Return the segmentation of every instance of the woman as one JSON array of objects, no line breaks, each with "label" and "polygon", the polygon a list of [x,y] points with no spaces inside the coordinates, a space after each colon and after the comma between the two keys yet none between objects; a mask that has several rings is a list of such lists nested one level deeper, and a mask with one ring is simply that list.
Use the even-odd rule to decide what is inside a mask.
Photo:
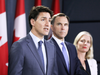
[{"label": "woman", "polygon": [[77,51],[79,60],[80,60],[82,66],[79,67],[83,69],[82,74],[85,75],[97,75],[97,63],[95,59],[93,59],[93,39],[90,33],[86,31],[83,31],[79,33],[76,37],[74,41],[74,45],[76,46]]}]

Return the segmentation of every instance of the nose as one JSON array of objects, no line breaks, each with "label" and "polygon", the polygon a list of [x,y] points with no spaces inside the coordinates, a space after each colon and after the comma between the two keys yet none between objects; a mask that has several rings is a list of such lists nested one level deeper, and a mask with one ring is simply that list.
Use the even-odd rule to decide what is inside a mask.
[{"label": "nose", "polygon": [[87,44],[87,42],[84,42],[84,44]]},{"label": "nose", "polygon": [[51,25],[50,21],[47,20],[46,22],[46,26],[50,26]]},{"label": "nose", "polygon": [[61,28],[64,29],[64,25],[61,25]]}]

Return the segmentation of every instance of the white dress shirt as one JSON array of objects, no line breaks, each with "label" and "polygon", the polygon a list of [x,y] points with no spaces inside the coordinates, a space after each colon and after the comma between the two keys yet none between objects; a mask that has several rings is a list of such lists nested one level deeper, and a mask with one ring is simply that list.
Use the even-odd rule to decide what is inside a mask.
[{"label": "white dress shirt", "polygon": [[67,55],[68,53],[68,59],[70,64],[70,62],[69,55],[67,47],[64,42],[64,40],[62,41],[57,38],[53,35],[52,36],[55,40],[60,48],[60,49],[62,53],[62,47],[61,43],[63,42],[66,49]]},{"label": "white dress shirt", "polygon": [[[40,41],[43,41],[42,46],[42,51],[44,60],[44,64],[45,72],[46,74],[46,67],[47,63],[46,52],[44,42],[44,38]],[[34,42],[37,49],[38,49],[38,42],[41,40],[37,37],[30,31],[29,34],[31,35],[32,39]]]}]

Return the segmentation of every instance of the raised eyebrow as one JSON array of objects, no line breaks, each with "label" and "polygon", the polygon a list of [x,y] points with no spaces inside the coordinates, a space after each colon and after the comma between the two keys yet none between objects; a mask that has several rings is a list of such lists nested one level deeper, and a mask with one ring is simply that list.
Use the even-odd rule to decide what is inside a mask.
[{"label": "raised eyebrow", "polygon": [[[48,17],[41,17],[43,18],[47,18]],[[51,18],[52,17],[49,18],[50,20]]]},{"label": "raised eyebrow", "polygon": [[[42,17],[42,19],[46,19],[48,17]],[[48,19],[51,20],[51,18]]]},{"label": "raised eyebrow", "polygon": [[61,24],[61,22],[58,22],[58,24]]},{"label": "raised eyebrow", "polygon": [[47,17],[43,17],[41,18],[45,18]]}]

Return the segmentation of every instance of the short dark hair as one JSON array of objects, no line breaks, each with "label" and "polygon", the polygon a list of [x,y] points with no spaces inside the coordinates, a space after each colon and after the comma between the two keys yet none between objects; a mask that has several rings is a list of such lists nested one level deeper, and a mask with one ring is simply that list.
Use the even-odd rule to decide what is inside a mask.
[{"label": "short dark hair", "polygon": [[62,17],[63,16],[67,18],[68,22],[70,21],[69,17],[63,13],[59,13],[57,14],[56,14],[52,17],[51,24],[54,25],[54,20],[55,22],[56,17]]},{"label": "short dark hair", "polygon": [[48,7],[44,6],[35,6],[37,7],[33,6],[30,12],[29,17],[29,22],[31,29],[32,27],[32,26],[30,22],[31,19],[37,20],[37,18],[40,12],[48,12],[52,18],[53,14],[53,10],[52,12]]}]

